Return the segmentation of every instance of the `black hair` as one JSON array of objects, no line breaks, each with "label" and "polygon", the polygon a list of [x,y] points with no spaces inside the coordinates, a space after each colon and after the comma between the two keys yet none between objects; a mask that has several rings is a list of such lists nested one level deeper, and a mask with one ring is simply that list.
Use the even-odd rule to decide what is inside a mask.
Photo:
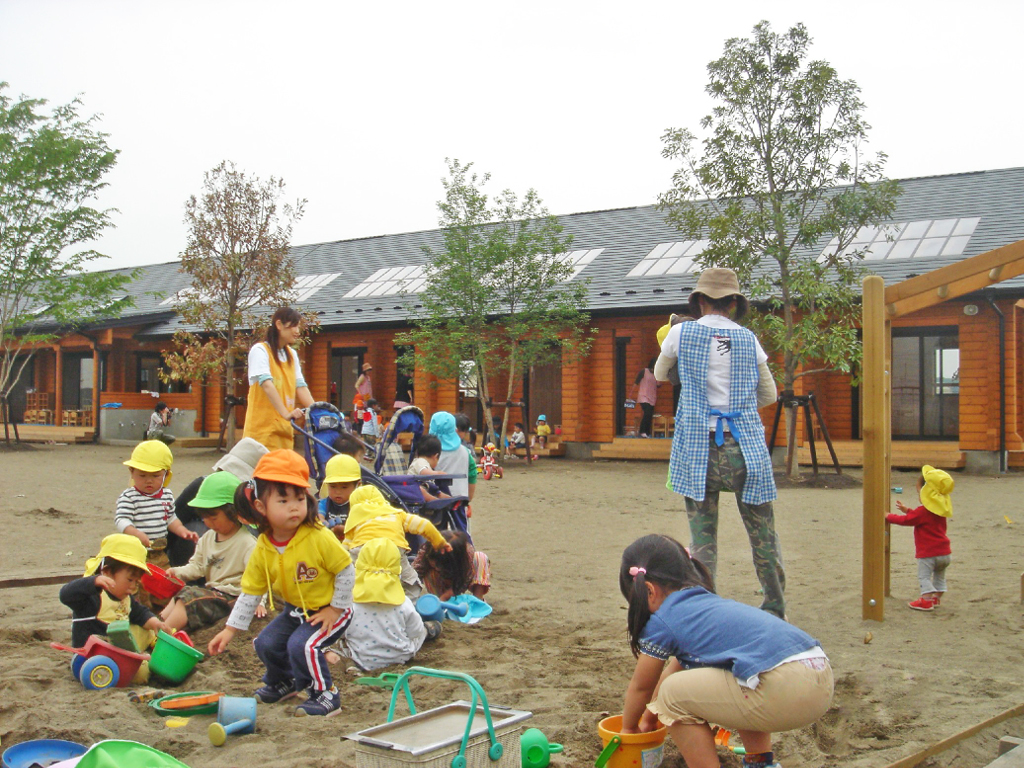
[{"label": "black hair", "polygon": [[371,408],[379,404],[376,398],[369,398],[365,404],[366,408]]},{"label": "black hair", "polygon": [[164,410],[168,408],[167,404],[159,400],[154,407],[154,412],[159,413]]},{"label": "black hair", "polygon": [[100,563],[99,572],[107,571],[111,577],[126,569],[132,569],[137,573],[134,575],[141,576],[147,572],[138,566],[118,560],[112,557],[104,557]]},{"label": "black hair", "polygon": [[442,452],[442,445],[440,439],[435,435],[427,435],[422,437],[418,442],[416,453],[418,457],[428,457],[438,455]]},{"label": "black hair", "polygon": [[460,432],[469,432],[471,427],[471,422],[469,416],[461,412],[454,414],[456,430]]},{"label": "black hair", "polygon": [[[266,340],[271,348],[273,354],[276,354],[280,347],[280,336],[275,323],[280,320],[284,326],[292,326],[300,324],[302,320],[301,314],[295,309],[288,307],[281,307],[276,310],[271,318],[270,323],[266,335]],[[288,355],[287,365],[291,366],[292,362],[291,355]]]},{"label": "black hair", "polygon": [[229,520],[235,524],[240,525],[244,524],[239,518],[238,513],[233,503],[228,503],[217,507],[212,508],[198,507],[200,508],[193,507],[201,518],[211,517],[222,511]]},{"label": "black hair", "polygon": [[254,478],[251,482],[242,482],[236,489],[234,500],[234,506],[237,515],[240,520],[256,526],[259,533],[267,533],[271,527],[265,516],[256,509],[254,503],[256,499],[265,499],[268,493],[273,490],[280,495],[287,496],[289,488],[297,488],[305,495],[307,510],[306,516],[302,524],[315,527],[323,524],[317,509],[317,502],[308,489],[287,483]]},{"label": "black hair", "polygon": [[519,422],[515,422],[515,427],[521,431],[524,427],[523,423]]},{"label": "black hair", "polygon": [[[639,655],[639,639],[651,615],[649,608],[647,582],[654,584],[670,591],[691,587],[701,587],[714,592],[713,578],[707,568],[698,560],[691,558],[682,544],[668,536],[652,534],[636,540],[624,550],[619,575],[620,590],[628,603],[627,626],[630,642],[630,649],[635,657]],[[641,569],[634,575],[629,572],[631,568]]]},{"label": "black hair", "polygon": [[340,432],[338,436],[333,443],[333,447],[338,453],[348,455],[358,459],[359,454],[365,454],[366,449],[362,442],[352,434],[348,432]]},{"label": "black hair", "polygon": [[441,535],[452,546],[452,551],[447,553],[436,550],[428,540],[419,550],[414,561],[413,566],[429,591],[435,594],[440,594],[444,587],[450,588],[455,596],[464,592],[472,585],[474,574],[473,559],[468,535],[464,531],[442,530]]}]

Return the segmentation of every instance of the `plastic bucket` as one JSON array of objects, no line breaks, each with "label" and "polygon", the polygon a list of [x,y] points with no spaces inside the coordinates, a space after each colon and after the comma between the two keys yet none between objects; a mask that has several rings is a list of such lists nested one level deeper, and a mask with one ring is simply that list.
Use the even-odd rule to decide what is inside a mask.
[{"label": "plastic bucket", "polygon": [[152,564],[148,564],[149,573],[143,575],[141,579],[142,587],[151,595],[159,600],[168,600],[178,593],[184,586],[184,582],[169,574],[164,569]]},{"label": "plastic bucket", "polygon": [[38,765],[51,765],[55,762],[66,760],[84,755],[87,749],[84,745],[69,741],[49,739],[38,739],[19,743],[10,747],[3,752],[2,759],[3,768],[27,768]]},{"label": "plastic bucket", "polygon": [[198,662],[204,658],[204,654],[161,630],[158,633],[157,641],[150,658],[150,670],[169,682],[174,683],[180,683],[191,673]]},{"label": "plastic bucket", "polygon": [[664,742],[668,729],[663,725],[653,732],[634,734],[621,734],[622,715],[604,718],[597,727],[603,745],[607,746],[613,737],[619,736],[621,743],[605,764],[606,768],[635,768],[639,766],[646,768],[656,768],[661,765],[664,754]]}]

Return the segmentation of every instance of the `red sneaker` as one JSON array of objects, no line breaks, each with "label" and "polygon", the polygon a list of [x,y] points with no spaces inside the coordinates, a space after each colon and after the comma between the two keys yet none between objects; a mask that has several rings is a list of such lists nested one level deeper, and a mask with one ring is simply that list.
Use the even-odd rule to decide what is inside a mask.
[{"label": "red sneaker", "polygon": [[922,596],[918,599],[908,604],[908,607],[915,610],[924,611],[930,611],[934,610],[936,603],[934,600]]}]

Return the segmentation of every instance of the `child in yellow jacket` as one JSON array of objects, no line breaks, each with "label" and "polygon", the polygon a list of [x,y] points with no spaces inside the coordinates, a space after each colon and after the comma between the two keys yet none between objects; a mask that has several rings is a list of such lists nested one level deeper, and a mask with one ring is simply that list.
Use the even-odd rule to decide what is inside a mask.
[{"label": "child in yellow jacket", "polygon": [[357,558],[361,547],[373,539],[384,538],[396,544],[401,554],[401,580],[404,591],[410,599],[415,600],[422,592],[422,584],[415,570],[409,562],[408,553],[411,549],[405,535],[409,533],[423,536],[442,552],[451,551],[451,546],[432,523],[425,518],[408,513],[391,506],[375,486],[365,485],[356,489],[349,498],[350,510],[345,529],[345,538],[342,544],[349,552],[353,560]]},{"label": "child in yellow jacket", "polygon": [[256,653],[267,669],[263,685],[253,695],[264,704],[286,700],[305,688],[309,698],[297,707],[295,715],[330,716],[340,711],[340,695],[333,683],[323,649],[340,639],[352,618],[353,560],[334,535],[323,526],[310,490],[307,463],[292,450],[275,450],[262,456],[250,481],[239,486],[235,496],[235,509],[241,518],[259,527],[260,535],[242,576],[241,591],[224,629],[209,642],[210,655],[220,654],[239,631],[247,630],[263,593],[279,594],[285,602],[279,615],[263,629],[254,642]]}]

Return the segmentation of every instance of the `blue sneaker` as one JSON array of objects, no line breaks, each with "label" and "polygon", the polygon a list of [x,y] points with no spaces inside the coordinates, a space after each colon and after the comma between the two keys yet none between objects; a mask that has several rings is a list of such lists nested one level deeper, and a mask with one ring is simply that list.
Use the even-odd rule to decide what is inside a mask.
[{"label": "blue sneaker", "polygon": [[297,691],[295,687],[294,680],[287,680],[276,683],[265,685],[254,692],[254,697],[262,703],[269,704],[280,702],[296,695]]},{"label": "blue sneaker", "polygon": [[322,716],[327,717],[337,714],[341,711],[340,702],[340,694],[336,686],[318,693],[313,691],[308,699],[296,707],[295,716]]}]

